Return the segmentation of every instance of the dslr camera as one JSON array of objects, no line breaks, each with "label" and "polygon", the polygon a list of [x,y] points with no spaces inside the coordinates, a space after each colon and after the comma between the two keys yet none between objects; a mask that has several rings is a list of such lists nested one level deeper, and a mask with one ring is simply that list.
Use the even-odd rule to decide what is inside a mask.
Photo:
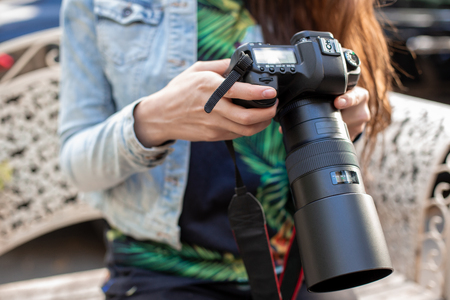
[{"label": "dslr camera", "polygon": [[[333,105],[334,99],[356,85],[360,75],[360,62],[357,55],[351,50],[343,48],[330,32],[303,31],[294,35],[291,40],[291,45],[272,45],[260,43],[249,43],[241,45],[232,56],[228,71],[237,70],[235,66],[244,55],[251,57],[251,64],[240,70],[240,81],[257,85],[270,86],[276,89],[279,101],[275,120],[280,123],[283,131],[283,140],[287,155],[285,162],[296,211],[294,217],[298,244],[308,290],[315,292],[325,292],[349,288],[371,282],[385,277],[393,271],[385,240],[372,197],[366,194],[357,155],[340,112]],[[259,108],[273,106],[277,99],[249,101],[233,99],[235,103],[248,108]]]}]

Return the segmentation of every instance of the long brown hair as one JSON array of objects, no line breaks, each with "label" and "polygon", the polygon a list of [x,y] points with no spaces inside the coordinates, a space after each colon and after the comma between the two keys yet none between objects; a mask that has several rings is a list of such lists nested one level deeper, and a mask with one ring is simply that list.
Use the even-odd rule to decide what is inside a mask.
[{"label": "long brown hair", "polygon": [[372,118],[366,127],[366,149],[365,153],[369,155],[376,141],[376,135],[389,125],[391,118],[391,108],[388,100],[387,93],[392,87],[392,80],[396,76],[390,60],[390,56],[384,32],[375,16],[375,7],[379,2],[375,0],[248,0],[251,13],[257,21],[261,25],[266,42],[273,44],[288,44],[291,37],[297,32],[303,30],[329,31],[339,40],[343,47],[354,50],[360,58],[362,73],[358,85],[367,89],[370,95],[369,106]]}]

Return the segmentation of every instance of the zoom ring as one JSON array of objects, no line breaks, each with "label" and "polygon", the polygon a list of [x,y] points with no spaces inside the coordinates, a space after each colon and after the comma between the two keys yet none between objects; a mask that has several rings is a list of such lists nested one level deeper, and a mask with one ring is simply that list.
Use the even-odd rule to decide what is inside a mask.
[{"label": "zoom ring", "polygon": [[291,165],[286,164],[288,172],[288,176],[291,183],[296,179],[306,174],[319,169],[332,166],[341,165],[351,165],[355,166],[359,168],[359,163],[358,158],[353,151],[338,151],[334,152],[330,152],[308,156],[301,160],[297,160],[295,164]]},{"label": "zoom ring", "polygon": [[308,144],[297,149],[287,156],[286,161],[286,167],[289,172],[292,167],[300,162],[317,155],[327,153],[345,152],[349,152],[356,153],[353,143],[348,140],[327,139]]}]

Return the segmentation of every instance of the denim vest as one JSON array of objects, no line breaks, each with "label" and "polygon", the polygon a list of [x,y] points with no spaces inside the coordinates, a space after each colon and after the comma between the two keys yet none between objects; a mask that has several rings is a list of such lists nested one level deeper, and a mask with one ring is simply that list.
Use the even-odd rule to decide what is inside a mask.
[{"label": "denim vest", "polygon": [[[197,0],[64,0],[62,7],[61,24],[63,32],[61,43],[61,67],[59,133],[61,142],[60,161],[62,170],[79,190],[80,198],[101,210],[112,226],[137,239],[148,239],[169,244],[176,249],[180,248],[178,220],[181,212],[187,178],[190,153],[190,142],[179,140],[170,146],[146,148],[139,143],[134,132],[133,109],[142,97],[154,93],[167,85],[169,81],[193,64],[197,58]],[[262,41],[261,29],[256,26],[249,29],[243,42]]]}]

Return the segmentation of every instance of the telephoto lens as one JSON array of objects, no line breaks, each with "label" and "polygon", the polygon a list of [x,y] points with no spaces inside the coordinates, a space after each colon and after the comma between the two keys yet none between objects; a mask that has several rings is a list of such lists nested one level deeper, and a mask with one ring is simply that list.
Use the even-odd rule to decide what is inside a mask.
[{"label": "telephoto lens", "polygon": [[[279,101],[275,121],[279,121],[283,131],[283,140],[286,151],[286,166],[295,207],[294,219],[301,260],[308,290],[312,292],[328,292],[350,288],[375,281],[391,274],[393,270],[383,232],[372,197],[366,193],[357,155],[340,112],[333,104],[335,98],[357,85],[361,71],[359,58],[352,50],[344,49],[330,32],[302,31],[292,36],[291,45],[272,45],[260,43],[249,43],[241,45],[232,56],[227,78],[218,90],[221,94],[212,96],[204,108],[208,113],[235,80],[276,88]],[[273,106],[276,99],[249,101],[233,99],[234,103],[248,108]]]},{"label": "telephoto lens", "polygon": [[287,153],[286,166],[296,209],[294,217],[301,258],[309,292],[329,292],[354,287],[380,279],[392,273],[392,268],[385,240],[372,197],[366,194],[356,153],[340,113],[333,105],[334,97],[315,96],[292,101],[278,114],[284,135],[284,142]]}]

